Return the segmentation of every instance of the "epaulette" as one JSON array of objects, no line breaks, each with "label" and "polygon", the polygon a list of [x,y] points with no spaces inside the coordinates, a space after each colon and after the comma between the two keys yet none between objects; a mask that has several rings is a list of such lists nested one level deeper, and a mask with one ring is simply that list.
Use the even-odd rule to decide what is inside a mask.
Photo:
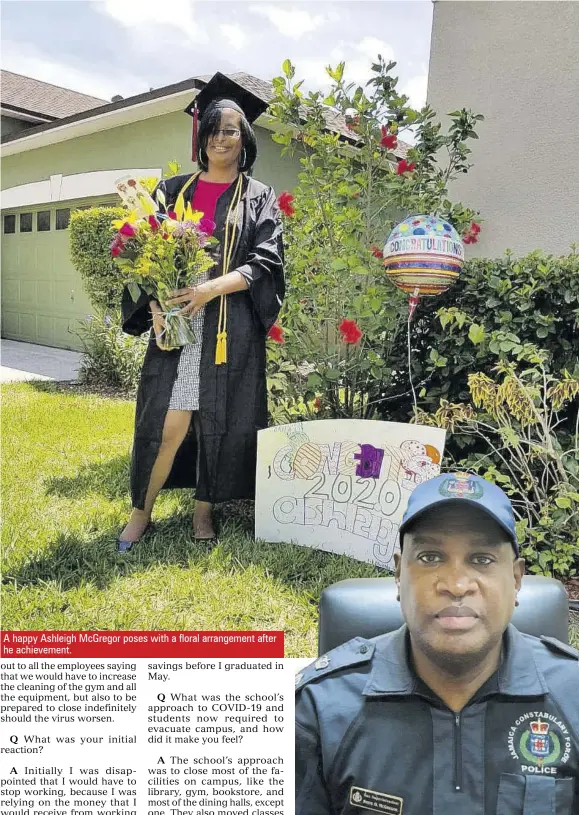
[{"label": "epaulette", "polygon": [[374,642],[360,637],[356,637],[321,656],[295,676],[296,693],[313,680],[318,680],[337,671],[366,663],[372,659],[375,648]]},{"label": "epaulette", "polygon": [[545,646],[556,653],[562,654],[572,659],[579,660],[579,652],[573,647],[555,638],[546,636],[541,636],[540,639]]}]

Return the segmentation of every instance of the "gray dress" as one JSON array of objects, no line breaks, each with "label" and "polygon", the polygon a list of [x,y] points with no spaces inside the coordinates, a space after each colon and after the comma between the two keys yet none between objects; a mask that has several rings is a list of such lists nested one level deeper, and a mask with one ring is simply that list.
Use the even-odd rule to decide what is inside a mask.
[{"label": "gray dress", "polygon": [[[184,345],[179,359],[177,375],[173,387],[168,410],[182,410],[195,411],[199,410],[199,375],[202,345],[205,305],[191,320],[191,327],[197,339],[197,343]],[[197,282],[202,283],[208,278],[208,273],[203,273]]]}]

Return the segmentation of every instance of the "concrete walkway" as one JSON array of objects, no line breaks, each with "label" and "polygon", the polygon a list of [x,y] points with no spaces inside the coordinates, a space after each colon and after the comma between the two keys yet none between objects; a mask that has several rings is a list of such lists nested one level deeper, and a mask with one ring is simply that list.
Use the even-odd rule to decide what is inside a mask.
[{"label": "concrete walkway", "polygon": [[71,351],[28,343],[2,339],[0,343],[0,383],[35,380],[73,381],[77,379],[82,354]]}]

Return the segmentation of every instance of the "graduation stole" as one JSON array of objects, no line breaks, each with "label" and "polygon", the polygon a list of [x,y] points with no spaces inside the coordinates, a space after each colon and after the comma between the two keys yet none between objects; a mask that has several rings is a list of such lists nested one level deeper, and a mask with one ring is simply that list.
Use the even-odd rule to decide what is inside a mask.
[{"label": "graduation stole", "polygon": [[[239,173],[234,193],[227,213],[222,255],[222,276],[228,273],[234,251],[236,232],[239,219],[239,204],[241,199],[243,184],[243,174]],[[220,302],[215,359],[215,365],[227,364],[227,295],[220,295]],[[200,174],[200,170],[191,176],[179,192],[175,206],[175,211],[178,218],[183,217],[180,213],[185,211],[184,193],[193,182]],[[234,212],[233,226],[231,224],[231,216]]]}]

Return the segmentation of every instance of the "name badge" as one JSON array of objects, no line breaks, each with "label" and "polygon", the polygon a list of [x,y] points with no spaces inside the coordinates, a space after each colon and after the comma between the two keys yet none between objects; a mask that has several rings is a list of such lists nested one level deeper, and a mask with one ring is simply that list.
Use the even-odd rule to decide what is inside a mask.
[{"label": "name badge", "polygon": [[399,797],[380,792],[358,787],[352,787],[350,791],[350,804],[355,807],[389,815],[402,815],[403,811],[403,799]]}]

